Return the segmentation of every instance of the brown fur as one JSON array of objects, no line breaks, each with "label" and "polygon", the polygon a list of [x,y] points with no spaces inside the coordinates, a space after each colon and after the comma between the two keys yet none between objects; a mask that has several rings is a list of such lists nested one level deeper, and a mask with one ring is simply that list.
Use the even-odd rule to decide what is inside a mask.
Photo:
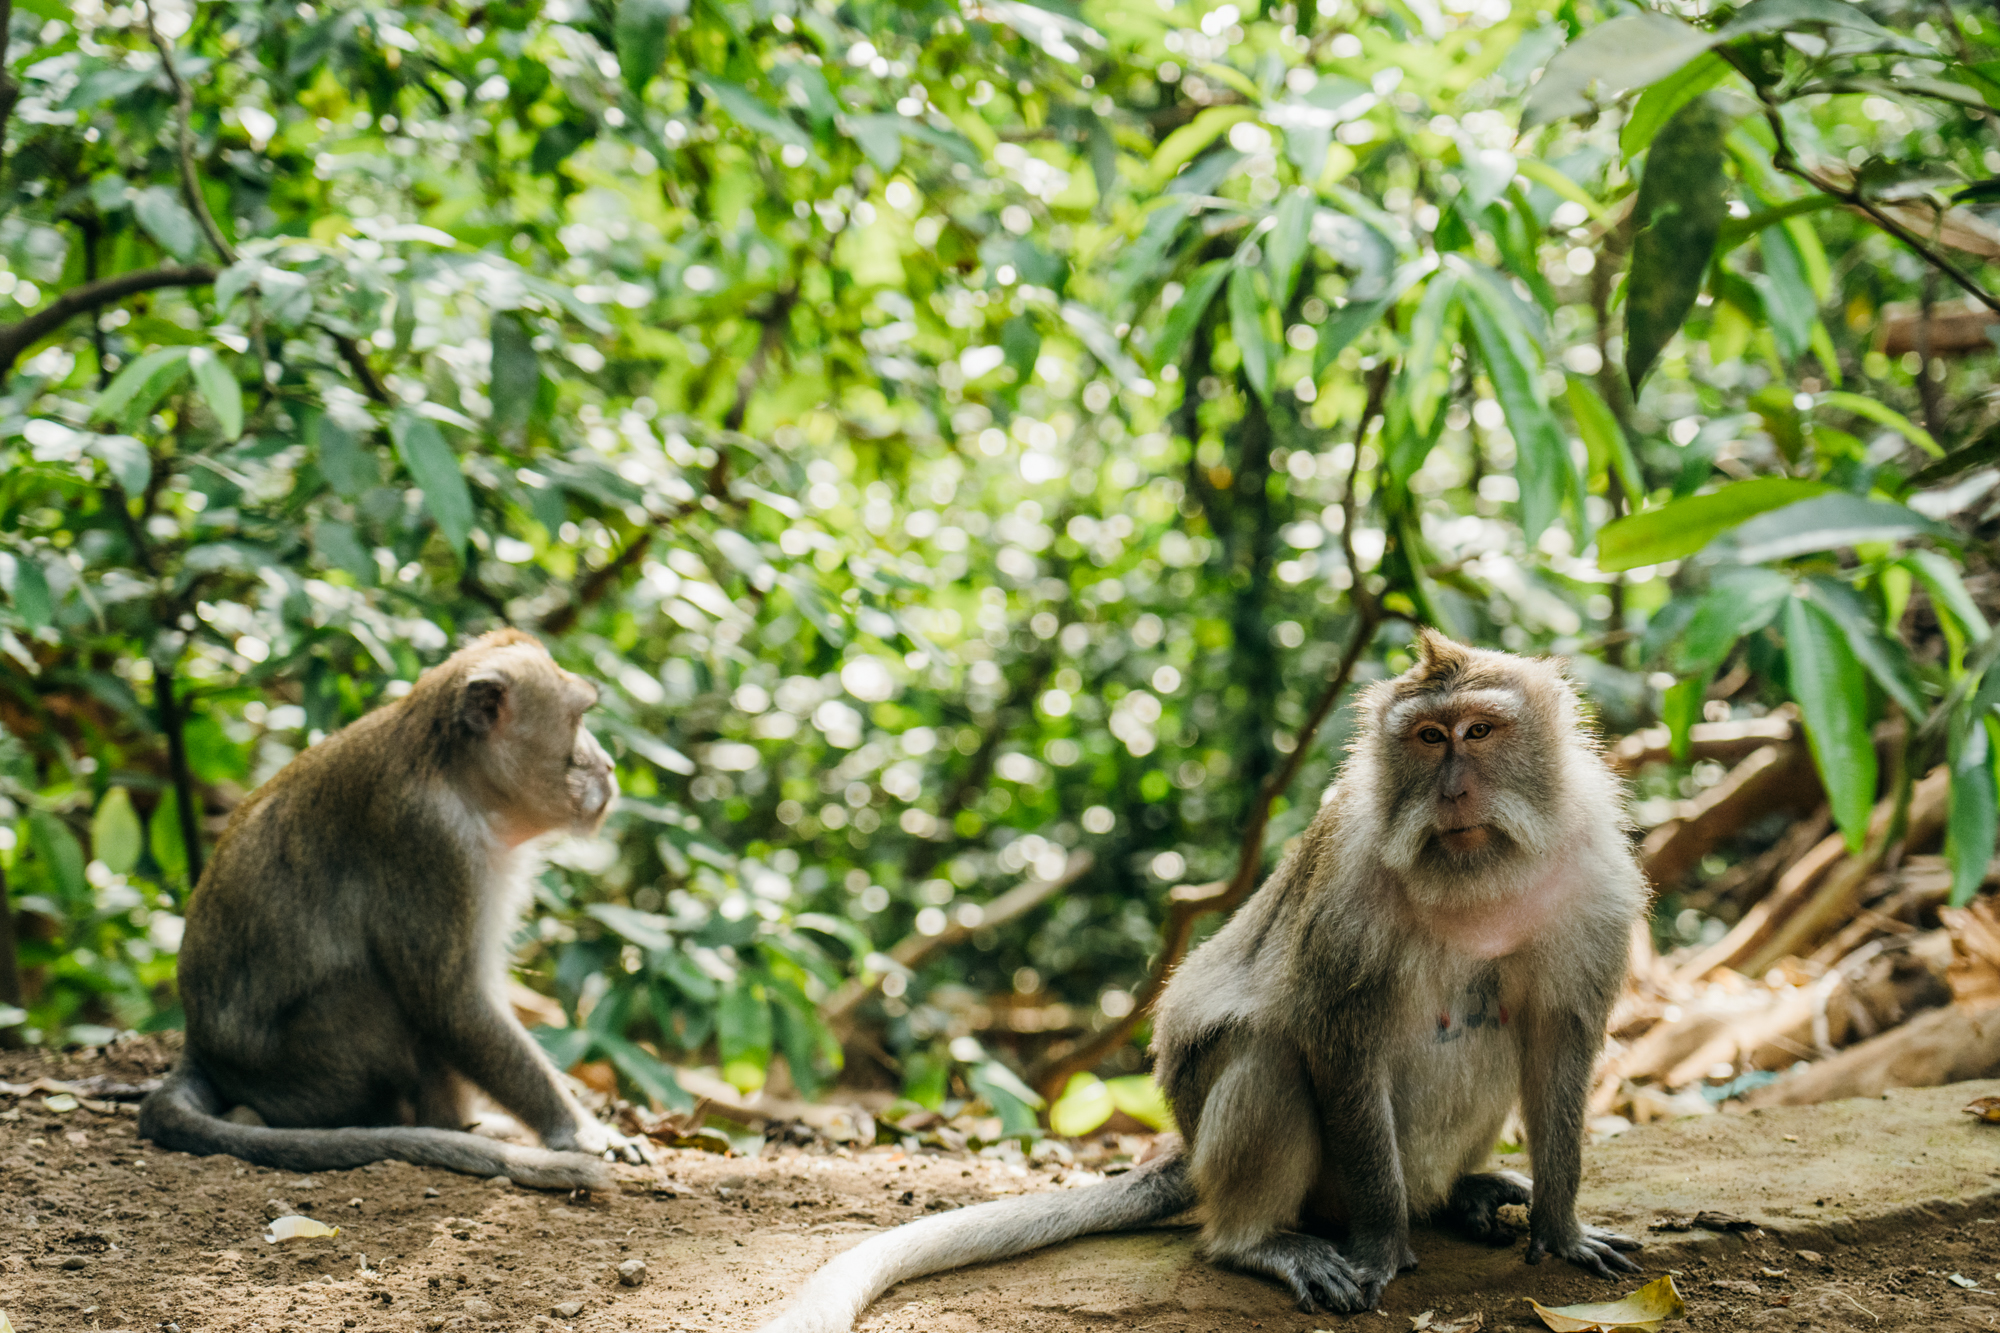
[{"label": "brown fur", "polygon": [[[423,674],[407,696],[374,712],[301,754],[234,811],[192,900],[179,965],[188,1043],[174,1078],[142,1107],[141,1131],[165,1146],[309,1171],[391,1157],[559,1187],[600,1183],[605,1173],[594,1155],[613,1149],[636,1160],[640,1149],[583,1111],[504,1001],[507,937],[524,903],[532,859],[521,846],[546,832],[595,832],[617,794],[609,759],[580,720],[597,695],[593,686],[558,667],[532,636],[506,629],[484,637]],[[472,1089],[482,1090],[558,1151],[521,1150],[464,1133]],[[218,1118],[226,1106],[247,1107],[262,1124],[242,1125]]]}]

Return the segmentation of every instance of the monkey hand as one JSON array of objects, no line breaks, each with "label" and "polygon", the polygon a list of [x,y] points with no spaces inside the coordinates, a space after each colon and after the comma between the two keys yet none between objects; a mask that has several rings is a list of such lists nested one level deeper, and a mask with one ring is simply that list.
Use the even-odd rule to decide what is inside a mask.
[{"label": "monkey hand", "polygon": [[548,1147],[585,1153],[611,1161],[637,1165],[649,1164],[658,1160],[658,1153],[644,1136],[628,1136],[593,1118],[582,1118],[568,1142],[548,1141]]},{"label": "monkey hand", "polygon": [[1528,1263],[1538,1263],[1547,1254],[1552,1253],[1600,1277],[1613,1278],[1619,1272],[1638,1272],[1639,1266],[1619,1251],[1639,1249],[1641,1242],[1597,1227],[1573,1226],[1570,1235],[1552,1238],[1540,1234],[1532,1236],[1525,1256]]}]

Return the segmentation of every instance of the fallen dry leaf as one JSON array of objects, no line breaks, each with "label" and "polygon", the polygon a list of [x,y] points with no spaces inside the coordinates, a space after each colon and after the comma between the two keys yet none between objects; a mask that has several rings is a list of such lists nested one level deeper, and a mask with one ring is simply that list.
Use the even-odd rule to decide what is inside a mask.
[{"label": "fallen dry leaf", "polygon": [[1483,1315],[1478,1312],[1459,1317],[1439,1316],[1433,1311],[1426,1311],[1411,1318],[1411,1333],[1476,1333],[1483,1328]]},{"label": "fallen dry leaf", "polygon": [[0,1312],[0,1333],[14,1333],[12,1326],[4,1312]]},{"label": "fallen dry leaf", "polygon": [[1972,1115],[1984,1122],[2000,1123],[2000,1096],[1986,1096],[1975,1100],[1963,1108],[1964,1112]]},{"label": "fallen dry leaf", "polygon": [[76,1110],[79,1104],[76,1097],[68,1093],[58,1093],[44,1097],[43,1106],[49,1111],[57,1113],[65,1113]]},{"label": "fallen dry leaf", "polygon": [[1665,1320],[1685,1317],[1686,1309],[1683,1299],[1668,1274],[1617,1301],[1574,1305],[1552,1309],[1528,1298],[1536,1313],[1547,1327],[1557,1333],[1656,1333]]},{"label": "fallen dry leaf", "polygon": [[299,1239],[330,1238],[339,1235],[339,1229],[304,1216],[290,1215],[274,1219],[264,1237],[267,1244]]}]

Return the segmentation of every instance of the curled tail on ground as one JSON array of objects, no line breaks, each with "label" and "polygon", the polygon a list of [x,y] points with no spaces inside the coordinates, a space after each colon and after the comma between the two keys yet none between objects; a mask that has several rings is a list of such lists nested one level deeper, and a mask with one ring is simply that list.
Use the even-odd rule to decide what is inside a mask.
[{"label": "curled tail on ground", "polygon": [[610,1179],[607,1164],[587,1154],[521,1147],[459,1131],[418,1127],[324,1128],[280,1128],[243,1124],[222,1118],[225,1102],[195,1063],[185,1055],[159,1088],[139,1108],[139,1134],[164,1148],[200,1155],[227,1154],[258,1165],[302,1172],[354,1168],[387,1158],[487,1177],[505,1175],[520,1185],[550,1189],[601,1187]]},{"label": "curled tail on ground", "polygon": [[781,1315],[762,1326],[756,1333],[848,1333],[859,1314],[884,1291],[901,1281],[935,1272],[1014,1256],[1054,1243],[1097,1232],[1130,1229],[1171,1217],[1194,1205],[1195,1196],[1183,1153],[1178,1148],[1109,1182],[1081,1190],[1035,1194],[977,1205],[917,1221],[871,1237],[819,1268]]}]

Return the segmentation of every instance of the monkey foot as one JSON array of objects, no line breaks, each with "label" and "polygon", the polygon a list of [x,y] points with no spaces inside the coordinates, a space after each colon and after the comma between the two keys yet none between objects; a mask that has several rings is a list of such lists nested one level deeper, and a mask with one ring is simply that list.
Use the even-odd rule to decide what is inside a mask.
[{"label": "monkey foot", "polygon": [[1235,1266],[1275,1277],[1291,1289],[1301,1311],[1349,1314],[1372,1310],[1395,1270],[1350,1261],[1334,1244],[1321,1238],[1295,1233],[1280,1233],[1226,1257]]},{"label": "monkey foot", "polygon": [[1621,1234],[1594,1227],[1581,1227],[1573,1238],[1559,1241],[1548,1241],[1538,1237],[1531,1238],[1525,1258],[1528,1263],[1538,1263],[1545,1254],[1553,1253],[1573,1264],[1603,1278],[1613,1278],[1619,1273],[1640,1272],[1639,1265],[1619,1251],[1641,1249],[1641,1242]]},{"label": "monkey foot", "polygon": [[1496,1246],[1511,1246],[1516,1234],[1499,1216],[1499,1209],[1508,1205],[1529,1205],[1533,1182],[1516,1172],[1497,1172],[1488,1174],[1469,1174],[1459,1179],[1438,1215],[1438,1220],[1457,1229],[1471,1238]]}]

